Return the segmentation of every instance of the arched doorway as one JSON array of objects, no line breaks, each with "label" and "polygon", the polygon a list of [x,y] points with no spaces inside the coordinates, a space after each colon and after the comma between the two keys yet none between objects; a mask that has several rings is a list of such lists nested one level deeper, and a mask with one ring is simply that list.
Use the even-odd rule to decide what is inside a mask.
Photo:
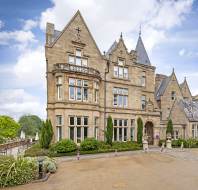
[{"label": "arched doorway", "polygon": [[154,138],[153,135],[154,137],[153,130],[153,123],[149,121],[150,122],[146,122],[145,127],[145,135],[149,136],[148,137],[148,144],[153,145]]}]

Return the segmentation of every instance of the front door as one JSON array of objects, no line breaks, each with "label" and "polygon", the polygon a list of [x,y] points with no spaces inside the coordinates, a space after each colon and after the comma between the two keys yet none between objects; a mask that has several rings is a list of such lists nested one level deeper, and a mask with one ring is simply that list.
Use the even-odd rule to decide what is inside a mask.
[{"label": "front door", "polygon": [[153,124],[151,122],[147,122],[145,126],[145,133],[148,137],[148,143],[149,145],[153,145]]}]

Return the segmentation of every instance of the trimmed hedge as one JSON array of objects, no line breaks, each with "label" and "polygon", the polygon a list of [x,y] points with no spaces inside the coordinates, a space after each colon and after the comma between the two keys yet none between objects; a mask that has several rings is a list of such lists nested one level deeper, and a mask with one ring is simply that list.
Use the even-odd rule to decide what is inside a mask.
[{"label": "trimmed hedge", "polygon": [[85,140],[81,142],[80,146],[80,150],[84,151],[97,150],[99,149],[99,141],[98,141],[94,138],[86,138]]},{"label": "trimmed hedge", "polygon": [[[92,138],[88,138],[83,141],[82,141],[80,146],[79,149],[81,155],[86,154],[93,154],[110,152],[114,152],[115,150],[120,151],[127,151],[140,150],[142,149],[142,145],[135,142],[127,141],[129,142],[114,142],[113,141],[112,146],[102,141],[97,141],[96,139]],[[25,152],[25,156],[37,156],[38,154],[41,156],[43,152],[45,157],[47,155],[51,157],[70,156],[72,156],[77,155],[78,149],[77,145],[72,141],[67,139],[65,139],[51,145],[50,149],[45,150],[41,149],[39,145],[35,145],[29,149]]]},{"label": "trimmed hedge", "polygon": [[77,150],[77,146],[72,140],[66,139],[62,139],[64,140],[59,141],[56,143],[51,145],[50,150],[50,152],[60,153],[64,153],[73,152]]}]

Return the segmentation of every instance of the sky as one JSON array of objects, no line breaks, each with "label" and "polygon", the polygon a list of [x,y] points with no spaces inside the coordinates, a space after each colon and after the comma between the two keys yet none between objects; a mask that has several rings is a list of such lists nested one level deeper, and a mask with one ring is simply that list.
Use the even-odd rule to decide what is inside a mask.
[{"label": "sky", "polygon": [[42,0],[0,0],[0,115],[8,115],[17,120],[21,116],[25,114],[36,114],[45,120],[46,114],[46,99],[45,58],[44,51],[46,22],[54,23],[57,30],[62,30],[77,10],[80,10],[87,24],[99,47],[101,52],[107,51],[114,41],[118,40],[121,32],[128,50],[135,49],[141,24],[141,30],[142,38],[152,64],[156,67],[156,73],[170,75],[174,67],[179,82],[182,83],[186,76],[193,96],[198,94],[198,27],[198,0],[121,0],[99,0]]}]

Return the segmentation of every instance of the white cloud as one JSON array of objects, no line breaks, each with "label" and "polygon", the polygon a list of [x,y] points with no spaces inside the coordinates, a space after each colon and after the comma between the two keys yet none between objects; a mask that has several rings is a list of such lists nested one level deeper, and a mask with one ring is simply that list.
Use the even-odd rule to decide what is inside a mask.
[{"label": "white cloud", "polygon": [[55,27],[56,27],[60,30],[66,25],[68,21],[76,10],[80,9],[98,44],[101,50],[102,51],[108,49],[113,41],[119,37],[120,32],[123,32],[125,41],[129,41],[133,44],[126,43],[130,48],[135,47],[134,40],[131,40],[132,36],[137,36],[140,23],[143,26],[142,33],[145,43],[147,50],[150,51],[157,45],[166,39],[166,32],[170,29],[177,25],[180,25],[184,19],[186,14],[192,9],[193,0],[182,0],[178,1],[172,0],[167,1],[151,0],[129,0],[121,1],[107,0],[109,1],[101,0],[102,1],[92,0],[82,1],[78,0],[72,1],[66,0],[62,1],[58,0],[53,0],[54,6],[46,10],[41,14],[40,23],[40,27],[44,30],[46,26],[46,22],[50,22],[55,23]]},{"label": "white cloud", "polygon": [[24,89],[10,89],[8,90],[1,90],[0,93],[0,115],[7,115],[11,116],[16,119],[18,119],[21,115],[26,114],[34,114],[38,115],[43,118],[45,118],[45,105],[39,101],[40,100],[36,97],[31,95],[24,91]]},{"label": "white cloud", "polygon": [[14,64],[13,73],[15,74],[16,78],[16,83],[19,84],[19,83],[23,86],[42,86],[44,89],[46,80],[45,77],[45,67],[46,67],[44,51],[44,47],[40,46],[35,49],[31,49],[25,50],[22,52],[21,53],[17,60],[17,62],[15,66]]},{"label": "white cloud", "polygon": [[11,47],[15,47],[15,46],[19,48],[19,50],[24,49],[31,43],[36,42],[35,35],[30,31],[17,30],[15,31],[1,31],[0,34],[0,45],[9,45]]},{"label": "white cloud", "polygon": [[38,23],[38,21],[36,20],[29,19],[27,20],[23,20],[24,23],[23,30],[27,31],[32,29],[36,27],[37,27]]},{"label": "white cloud", "polygon": [[198,57],[198,51],[193,51],[187,50],[183,48],[183,49],[180,50],[179,53],[180,56],[183,56],[191,58]]},{"label": "white cloud", "polygon": [[4,23],[1,19],[0,22],[0,29],[4,27]]},{"label": "white cloud", "polygon": [[181,49],[179,52],[179,55],[182,56],[185,54],[186,50],[185,49]]}]

